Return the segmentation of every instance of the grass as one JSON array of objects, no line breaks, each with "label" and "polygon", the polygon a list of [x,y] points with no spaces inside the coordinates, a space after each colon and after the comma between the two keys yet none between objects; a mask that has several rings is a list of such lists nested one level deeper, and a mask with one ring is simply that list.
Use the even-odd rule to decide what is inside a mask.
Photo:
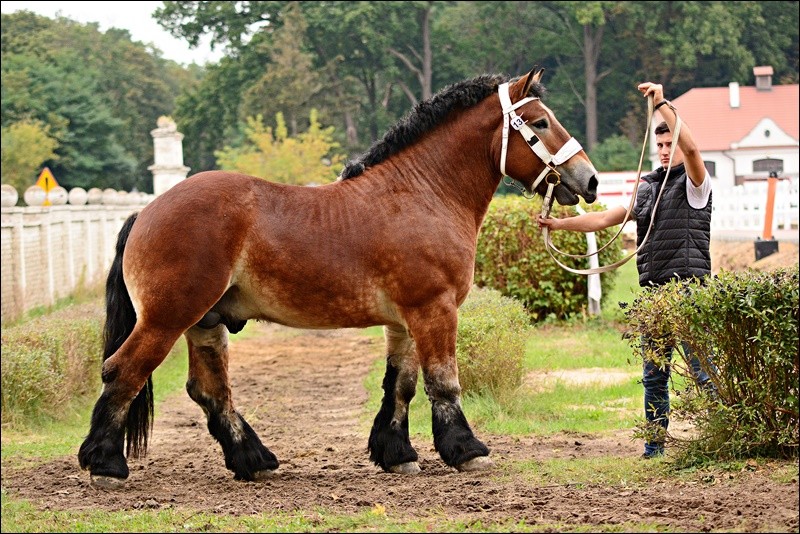
[{"label": "grass", "polygon": [[[601,318],[609,322],[620,322],[625,320],[621,309],[618,304],[621,302],[630,303],[643,289],[639,287],[638,278],[638,273],[635,259],[631,259],[617,269],[617,275],[614,286],[608,294],[601,297]],[[626,257],[630,251],[625,251]]]},{"label": "grass", "polygon": [[533,370],[571,369],[600,367],[609,368],[629,368],[631,364],[631,349],[621,337],[621,332],[605,323],[592,322],[584,325],[574,327],[561,325],[556,326],[548,325],[535,328],[533,334],[527,344],[525,363],[526,368]]},{"label": "grass", "polygon": [[643,464],[638,458],[620,458],[596,457],[594,458],[551,458],[544,461],[532,460],[518,462],[510,468],[519,473],[532,484],[539,485],[567,485],[580,488],[591,485],[598,485],[618,487],[635,486],[644,484],[654,476],[654,463]]},{"label": "grass", "polygon": [[[588,326],[550,326],[536,330],[527,345],[524,366],[529,373],[548,371],[547,377],[543,379],[547,386],[544,390],[523,385],[512,403],[501,405],[489,396],[465,396],[462,400],[463,409],[469,421],[477,428],[492,433],[511,435],[541,434],[548,435],[560,432],[610,432],[633,427],[638,417],[642,416],[642,387],[639,382],[641,373],[639,363],[632,363],[631,350],[613,326],[594,324]],[[425,395],[420,374],[415,397],[410,404],[409,419],[409,432],[423,440],[432,440],[430,405]],[[363,427],[369,428],[379,408],[383,392],[381,388],[386,362],[378,360],[365,381],[365,387],[370,396],[362,418]],[[571,371],[589,367],[589,372],[600,375],[602,370],[628,377],[617,383],[574,383],[558,379],[558,371]],[[587,355],[586,347],[592,347]]]},{"label": "grass", "polygon": [[[336,514],[324,509],[283,513],[269,513],[240,517],[169,509],[110,512],[106,511],[80,511],[68,512],[39,510],[25,502],[12,500],[2,492],[2,532],[174,532],[178,530],[189,532],[441,532],[556,532],[565,531],[564,525],[543,523],[529,524],[524,521],[509,520],[504,522],[451,520],[436,510],[423,510],[425,518],[409,520],[396,517],[380,503],[357,513],[348,515]],[[605,525],[586,525],[585,529],[570,523],[568,531],[576,532],[629,532],[656,531],[653,525],[636,523]]]},{"label": "grass", "polygon": [[92,284],[85,284],[82,278],[70,295],[56,300],[55,304],[38,306],[32,308],[26,312],[16,317],[5,320],[1,323],[3,328],[16,326],[36,318],[45,316],[57,311],[67,308],[71,306],[88,302],[92,300],[103,299],[105,288],[104,283],[100,282]]},{"label": "grass", "polygon": [[[81,443],[88,432],[91,413],[96,398],[90,398],[83,403],[72,406],[62,419],[45,421],[39,425],[28,427],[16,427],[4,428],[2,434],[2,458],[3,462],[12,458],[29,462],[32,458],[42,462],[59,456],[77,454],[75,443]],[[156,415],[159,409],[159,403],[184,387],[188,371],[188,361],[186,344],[179,341],[164,362],[153,374]]]}]

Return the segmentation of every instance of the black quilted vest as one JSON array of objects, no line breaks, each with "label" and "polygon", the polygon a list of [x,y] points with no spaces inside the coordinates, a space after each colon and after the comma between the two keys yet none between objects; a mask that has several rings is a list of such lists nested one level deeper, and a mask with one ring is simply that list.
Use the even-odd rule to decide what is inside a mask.
[{"label": "black quilted vest", "polygon": [[[646,243],[638,252],[637,259],[640,286],[659,285],[677,278],[705,277],[711,270],[710,247],[710,225],[712,208],[711,197],[704,209],[695,209],[688,202],[686,191],[687,176],[683,164],[672,168],[656,212],[656,217]],[[664,167],[642,177],[634,209],[637,227],[637,247],[641,244],[649,227],[653,207],[666,173]]]}]

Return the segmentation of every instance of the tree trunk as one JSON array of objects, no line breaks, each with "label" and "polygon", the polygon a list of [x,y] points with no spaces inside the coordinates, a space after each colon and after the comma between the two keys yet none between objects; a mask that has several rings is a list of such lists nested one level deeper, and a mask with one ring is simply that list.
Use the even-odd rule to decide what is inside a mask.
[{"label": "tree trunk", "polygon": [[344,120],[346,128],[345,130],[346,136],[346,142],[349,147],[354,147],[358,145],[358,139],[357,128],[351,112],[347,109],[344,113]]},{"label": "tree trunk", "polygon": [[587,24],[583,26],[584,40],[583,50],[585,77],[585,90],[586,150],[591,151],[598,143],[597,105],[597,84],[603,76],[598,76],[597,70],[603,34],[604,26],[598,26],[593,34],[591,25]]},{"label": "tree trunk", "polygon": [[[416,48],[409,46],[412,57],[406,55],[393,47],[388,47],[388,52],[398,58],[405,66],[416,78],[420,85],[421,96],[421,100],[429,99],[432,95],[432,53],[430,24],[433,2],[431,1],[426,3],[426,7],[418,12],[418,19],[421,33],[422,45],[422,53]],[[416,100],[407,90],[404,90],[412,105],[416,105]]]},{"label": "tree trunk", "polygon": [[422,99],[425,100],[432,96],[432,55],[430,29],[430,21],[433,2],[428,2],[427,6],[422,15],[422,25],[423,57],[423,64],[422,69],[423,73],[422,86]]}]

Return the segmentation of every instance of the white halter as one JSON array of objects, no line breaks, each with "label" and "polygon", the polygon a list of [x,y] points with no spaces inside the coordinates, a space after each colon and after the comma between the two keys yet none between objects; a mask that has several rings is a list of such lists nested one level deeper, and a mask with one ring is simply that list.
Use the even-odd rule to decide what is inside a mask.
[{"label": "white halter", "polygon": [[519,131],[533,152],[545,163],[546,167],[540,174],[531,187],[533,191],[548,174],[555,174],[557,181],[554,185],[560,184],[560,173],[555,169],[583,149],[580,144],[573,136],[563,145],[555,155],[551,155],[546,148],[530,127],[526,124],[522,118],[515,113],[515,109],[529,102],[540,99],[536,97],[526,97],[512,105],[509,94],[509,83],[499,84],[498,91],[504,119],[502,138],[502,144],[500,166],[501,173],[505,176],[506,172],[505,168],[509,130],[509,122],[515,130]]}]

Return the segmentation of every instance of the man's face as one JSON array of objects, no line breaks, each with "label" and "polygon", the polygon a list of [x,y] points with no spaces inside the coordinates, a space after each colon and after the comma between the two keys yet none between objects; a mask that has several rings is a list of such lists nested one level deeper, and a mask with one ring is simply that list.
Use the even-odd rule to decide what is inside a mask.
[{"label": "man's face", "polygon": [[[662,166],[666,168],[669,162],[669,157],[672,144],[672,132],[667,132],[665,133],[656,135],[656,143],[659,160]],[[673,155],[672,168],[684,162],[684,156],[680,148],[676,146],[674,156]]]}]

